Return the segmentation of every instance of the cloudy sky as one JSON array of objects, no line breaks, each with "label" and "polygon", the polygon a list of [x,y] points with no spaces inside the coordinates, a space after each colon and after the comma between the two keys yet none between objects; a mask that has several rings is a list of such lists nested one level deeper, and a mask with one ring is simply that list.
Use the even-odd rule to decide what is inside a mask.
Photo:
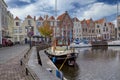
[{"label": "cloudy sky", "polygon": [[[86,19],[93,18],[93,20],[98,20],[96,19],[105,18],[103,17],[107,18],[108,21],[115,21],[117,10],[117,0],[57,0],[57,15],[59,15],[65,12],[66,11],[68,11],[71,17],[77,16],[80,20]],[[6,2],[8,6],[8,10],[10,11],[12,11],[10,12],[14,14],[14,17],[17,16],[21,18],[22,19],[24,19],[29,13],[32,16],[42,16],[47,14],[48,15],[53,15],[54,17],[55,13],[55,0],[5,0],[5,2]],[[118,0],[119,5],[120,4],[120,0]]]}]

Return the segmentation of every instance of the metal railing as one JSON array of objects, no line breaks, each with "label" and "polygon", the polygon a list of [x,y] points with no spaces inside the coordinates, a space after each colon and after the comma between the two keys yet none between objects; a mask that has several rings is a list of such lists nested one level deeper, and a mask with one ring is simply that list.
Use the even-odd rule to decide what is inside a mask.
[{"label": "metal railing", "polygon": [[29,59],[30,53],[31,53],[30,50],[31,52],[30,48],[24,55],[22,59],[20,60],[20,64],[23,68],[27,77],[30,79],[28,80],[32,79],[33,80],[38,80],[37,75],[32,71],[28,65],[26,65]]},{"label": "metal railing", "polygon": [[[20,61],[20,65],[24,68],[26,75],[29,76],[30,79],[28,80],[32,79],[33,80],[39,80],[39,78],[37,76],[27,64],[29,60],[29,58],[31,54],[31,50],[32,48],[28,50],[27,51],[21,59]],[[37,53],[38,65],[39,63],[42,67],[41,59],[40,58],[39,51],[44,49],[50,47],[50,45],[47,45],[41,44],[41,47],[40,44],[38,48],[37,46]]]}]

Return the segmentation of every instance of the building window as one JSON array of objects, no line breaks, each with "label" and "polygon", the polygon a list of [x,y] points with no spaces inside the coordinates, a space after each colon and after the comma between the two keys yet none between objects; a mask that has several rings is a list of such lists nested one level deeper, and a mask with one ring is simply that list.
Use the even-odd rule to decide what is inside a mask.
[{"label": "building window", "polygon": [[118,28],[119,32],[120,30],[120,25]]},{"label": "building window", "polygon": [[28,20],[28,25],[31,25],[31,20]]},{"label": "building window", "polygon": [[120,34],[119,32],[119,36],[120,38]]},{"label": "building window", "polygon": [[16,26],[20,26],[19,22],[16,22]]},{"label": "building window", "polygon": [[89,30],[89,33],[91,33],[91,30]]},{"label": "building window", "polygon": [[98,33],[98,30],[95,31]]},{"label": "building window", "polygon": [[84,29],[83,27],[83,31],[84,33]]},{"label": "building window", "polygon": [[19,33],[22,33],[22,28],[19,28]]},{"label": "building window", "polygon": [[105,31],[105,26],[103,29],[104,33]]},{"label": "building window", "polygon": [[37,22],[37,26],[40,26],[41,24],[41,22]]},{"label": "building window", "polygon": [[100,34],[100,29],[99,32]]},{"label": "building window", "polygon": [[97,28],[99,28],[99,25],[97,25]]},{"label": "building window", "polygon": [[57,25],[59,26],[56,20],[54,23],[54,26],[58,26]]},{"label": "building window", "polygon": [[86,31],[87,33],[87,29],[86,27]]},{"label": "building window", "polygon": [[50,25],[53,26],[53,22],[50,22]]},{"label": "building window", "polygon": [[27,34],[28,30],[28,29],[29,28],[25,27],[25,31]]},{"label": "building window", "polygon": [[106,31],[108,31],[108,28],[106,28]]},{"label": "building window", "polygon": [[92,33],[94,33],[94,30],[92,30]]},{"label": "building window", "polygon": [[17,33],[17,29],[14,29],[14,33]]},{"label": "building window", "polygon": [[119,23],[120,25],[120,22],[118,22]]}]

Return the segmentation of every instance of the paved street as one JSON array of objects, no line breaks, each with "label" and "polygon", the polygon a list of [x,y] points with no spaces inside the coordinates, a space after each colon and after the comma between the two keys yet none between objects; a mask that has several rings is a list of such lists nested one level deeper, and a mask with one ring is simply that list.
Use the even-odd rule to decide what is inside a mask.
[{"label": "paved street", "polygon": [[26,80],[27,79],[27,75],[26,77],[25,72],[22,67],[21,67],[19,62],[21,58],[27,49],[28,48],[30,47],[27,45],[15,45],[17,46],[10,47],[0,48],[0,80]]}]

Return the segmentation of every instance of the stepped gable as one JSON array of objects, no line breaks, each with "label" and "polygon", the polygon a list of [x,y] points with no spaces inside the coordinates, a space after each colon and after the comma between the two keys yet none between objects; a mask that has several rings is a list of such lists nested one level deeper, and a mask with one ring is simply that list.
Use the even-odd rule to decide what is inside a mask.
[{"label": "stepped gable", "polygon": [[43,21],[44,19],[40,16],[38,19],[38,20]]},{"label": "stepped gable", "polygon": [[27,18],[31,19],[33,18],[29,15],[28,14]]},{"label": "stepped gable", "polygon": [[79,22],[80,20],[76,17],[75,16],[72,20],[74,23],[74,21]]},{"label": "stepped gable", "polygon": [[54,16],[52,16],[47,20],[55,20]]},{"label": "stepped gable", "polygon": [[20,20],[17,15],[14,20]]},{"label": "stepped gable", "polygon": [[66,14],[66,12],[57,17],[57,21],[58,20],[62,21],[64,17]]}]

